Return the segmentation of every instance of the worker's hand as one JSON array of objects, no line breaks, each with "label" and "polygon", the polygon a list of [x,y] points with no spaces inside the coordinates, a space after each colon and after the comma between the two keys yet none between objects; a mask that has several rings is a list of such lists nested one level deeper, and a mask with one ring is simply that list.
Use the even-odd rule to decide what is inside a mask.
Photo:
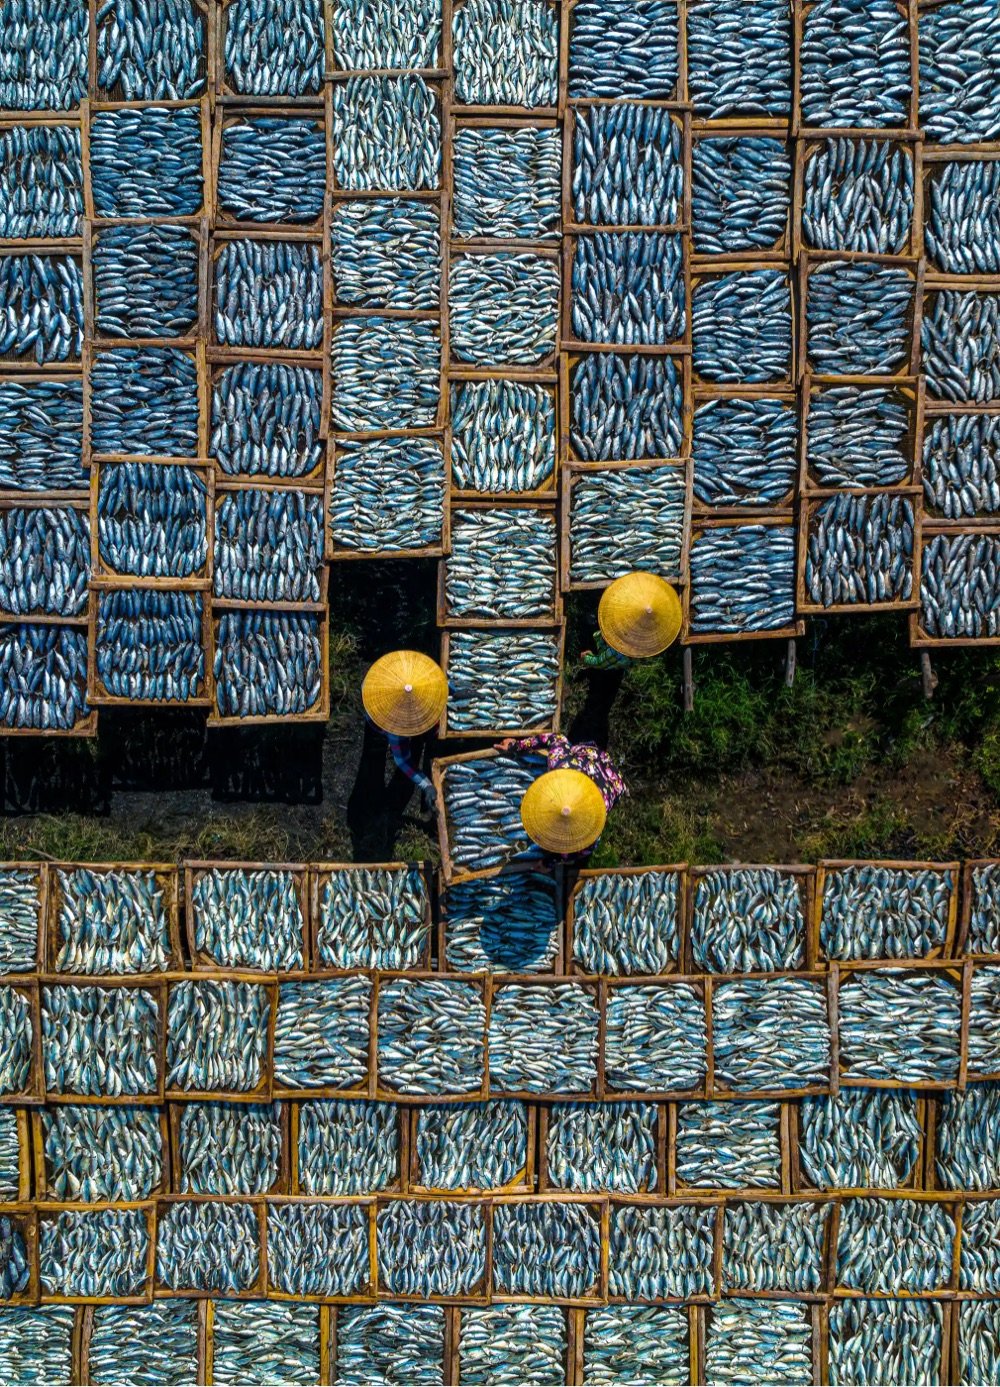
[{"label": "worker's hand", "polygon": [[516,739],[512,737],[504,738],[497,746],[497,749],[501,751],[506,751],[511,749],[514,745]]},{"label": "worker's hand", "polygon": [[429,813],[437,813],[438,809],[438,800],[436,791],[433,784],[429,784],[421,788],[421,794],[424,807]]}]

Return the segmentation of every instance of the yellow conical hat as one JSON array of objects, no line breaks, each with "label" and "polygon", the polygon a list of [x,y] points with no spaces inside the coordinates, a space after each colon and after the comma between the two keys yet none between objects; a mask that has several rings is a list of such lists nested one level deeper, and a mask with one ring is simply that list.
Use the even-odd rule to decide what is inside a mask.
[{"label": "yellow conical hat", "polygon": [[365,710],[374,723],[384,731],[400,736],[417,736],[427,731],[439,721],[446,705],[448,692],[445,674],[437,663],[422,653],[410,650],[399,650],[388,653],[376,661],[367,672],[362,687],[362,699]]},{"label": "yellow conical hat", "polygon": [[584,772],[569,768],[561,768],[542,774],[528,789],[521,800],[521,816],[524,827],[531,839],[547,851],[562,854],[578,852],[592,845],[603,831],[607,812],[603,797],[597,785]]},{"label": "yellow conical hat", "polygon": [[674,588],[662,578],[648,572],[634,571],[612,582],[604,592],[599,603],[598,620],[601,633],[609,646],[620,653],[633,658],[647,658],[661,653],[678,637],[682,623],[682,611],[680,599]]}]

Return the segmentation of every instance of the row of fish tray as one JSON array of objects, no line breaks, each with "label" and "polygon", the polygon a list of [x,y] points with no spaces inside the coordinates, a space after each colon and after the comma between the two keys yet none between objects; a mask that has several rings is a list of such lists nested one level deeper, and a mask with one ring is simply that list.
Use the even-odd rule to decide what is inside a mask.
[{"label": "row of fish tray", "polygon": [[397,0],[379,20],[352,0],[286,0],[269,10],[258,0],[221,4],[164,0],[154,8],[133,3],[94,16],[96,64],[88,75],[89,12],[85,4],[32,0],[10,17],[0,39],[15,46],[19,22],[32,24],[37,52],[31,66],[13,65],[0,86],[0,106],[11,111],[73,111],[85,97],[146,102],[209,96],[316,101],[328,76],[348,92],[364,73],[424,74],[433,86],[452,75],[457,106],[510,108],[554,115],[561,98],[629,98],[689,105],[698,121],[758,121],[805,130],[863,127],[924,134],[935,143],[980,143],[1000,136],[1000,111],[977,80],[1000,41],[1000,21],[990,5],[948,3],[912,14],[888,1],[822,0],[805,8],[780,0],[691,0],[687,3],[583,0],[564,7],[555,0],[529,0],[515,7],[498,0],[464,0],[453,7],[426,0]]},{"label": "row of fish tray", "polygon": [[205,861],[168,864],[11,863],[0,866],[0,976],[152,977],[162,972],[238,970],[294,977],[341,971],[487,973],[626,977],[821,972],[834,964],[939,962],[961,969],[967,960],[988,964],[1000,958],[1000,862],[983,859],[964,864],[833,859],[810,865],[672,866],[572,871],[527,860],[437,883],[424,864],[255,864]]},{"label": "row of fish tray", "polygon": [[[989,1299],[946,1301],[860,1298],[818,1302],[732,1298],[710,1305],[580,1307],[576,1309],[533,1303],[456,1307],[404,1304],[335,1307],[291,1301],[160,1300],[144,1306],[48,1307],[0,1311],[0,1372],[16,1387],[43,1381],[168,1384],[211,1381],[220,1384],[296,1384],[394,1382],[449,1384],[490,1382],[498,1372],[545,1386],[653,1380],[675,1384],[768,1381],[777,1383],[917,1381],[931,1383],[981,1384],[996,1381],[1000,1305]],[[885,1364],[905,1364],[905,1376],[890,1377]]]},{"label": "row of fish tray", "polygon": [[205,1198],[280,1196],[343,1200],[357,1196],[592,1195],[673,1200],[757,1199],[788,1202],[818,1196],[934,1193],[945,1205],[957,1198],[1000,1194],[1000,1162],[995,1141],[1000,1115],[997,1084],[974,1081],[961,1092],[861,1087],[798,1099],[727,1102],[688,1099],[660,1102],[630,1098],[603,1101],[498,1099],[458,1103],[429,1100],[419,1105],[359,1098],[300,1097],[267,1103],[202,1101],[156,1104],[52,1103],[46,1107],[0,1106],[0,1193],[4,1205],[115,1205],[170,1196]]},{"label": "row of fish tray", "polygon": [[24,1305],[80,1301],[146,1303],[158,1296],[289,1297],[315,1302],[370,1303],[403,1299],[491,1304],[514,1298],[569,1304],[716,1302],[732,1296],[818,1299],[827,1296],[990,1297],[1000,1293],[1000,1259],[996,1246],[1000,1199],[969,1194],[949,1199],[913,1194],[779,1200],[712,1200],[608,1199],[602,1196],[386,1196],[345,1200],[169,1198],[93,1208],[7,1204],[0,1215],[0,1293],[7,1304]]}]

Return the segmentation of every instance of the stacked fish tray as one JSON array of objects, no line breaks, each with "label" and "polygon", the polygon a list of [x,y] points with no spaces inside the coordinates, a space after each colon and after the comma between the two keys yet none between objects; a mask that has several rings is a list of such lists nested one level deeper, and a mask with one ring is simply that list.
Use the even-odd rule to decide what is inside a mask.
[{"label": "stacked fish tray", "polygon": [[329,1383],[407,1379],[451,1384],[500,1375],[556,1385],[625,1380],[992,1383],[1000,1365],[1000,863],[834,861],[805,865],[668,866],[551,875],[534,862],[433,883],[421,864],[194,863],[8,863],[0,869],[0,1375],[11,1384],[132,1380]]}]

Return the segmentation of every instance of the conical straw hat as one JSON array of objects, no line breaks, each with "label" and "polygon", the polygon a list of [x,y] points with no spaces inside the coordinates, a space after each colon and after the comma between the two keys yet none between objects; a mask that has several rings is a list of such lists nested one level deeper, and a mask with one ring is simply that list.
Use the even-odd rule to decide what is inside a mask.
[{"label": "conical straw hat", "polygon": [[376,661],[367,672],[362,687],[362,699],[365,710],[374,723],[384,731],[400,736],[417,736],[429,730],[439,721],[446,705],[448,692],[446,678],[440,666],[423,653],[410,650],[399,650],[388,653]]},{"label": "conical straw hat", "polygon": [[547,851],[562,854],[578,852],[592,845],[603,831],[607,812],[603,797],[597,785],[584,772],[569,768],[561,768],[544,773],[528,789],[521,800],[521,816],[524,827],[531,839]]},{"label": "conical straw hat", "polygon": [[612,582],[603,593],[598,607],[598,621],[601,633],[608,645],[620,653],[632,658],[648,658],[661,653],[678,637],[682,623],[682,609],[678,595],[672,586],[660,577],[647,572],[635,571]]}]

